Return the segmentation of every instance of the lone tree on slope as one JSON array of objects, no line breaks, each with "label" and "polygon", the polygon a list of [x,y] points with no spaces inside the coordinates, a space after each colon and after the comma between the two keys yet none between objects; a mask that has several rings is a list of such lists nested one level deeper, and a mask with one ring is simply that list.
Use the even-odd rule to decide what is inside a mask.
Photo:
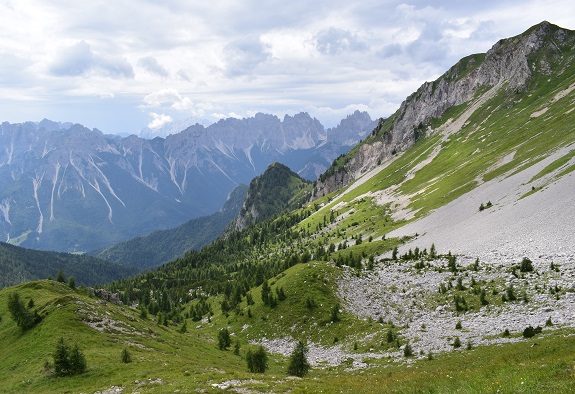
[{"label": "lone tree on slope", "polygon": [[290,360],[288,368],[288,374],[294,376],[303,377],[310,370],[310,366],[307,360],[307,355],[308,349],[306,345],[300,340],[296,345],[291,355],[290,356]]}]

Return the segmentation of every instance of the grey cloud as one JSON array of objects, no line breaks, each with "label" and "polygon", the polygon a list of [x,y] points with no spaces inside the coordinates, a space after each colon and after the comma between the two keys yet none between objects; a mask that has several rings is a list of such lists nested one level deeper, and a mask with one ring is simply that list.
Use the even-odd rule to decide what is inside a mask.
[{"label": "grey cloud", "polygon": [[248,36],[233,41],[224,47],[224,55],[226,67],[225,74],[232,77],[244,75],[250,75],[258,65],[266,62],[271,58],[271,54],[269,46],[263,43],[258,36]]},{"label": "grey cloud", "polygon": [[349,31],[333,27],[318,32],[315,36],[316,49],[321,53],[327,55],[337,55],[347,51],[363,51],[367,50],[367,44],[360,39],[357,35]]},{"label": "grey cloud", "polygon": [[59,58],[52,63],[50,67],[50,71],[53,75],[60,76],[78,76],[84,74],[93,67],[95,62],[93,54],[89,45],[84,41],[82,41],[69,48],[61,52]]},{"label": "grey cloud", "polygon": [[137,64],[148,72],[163,77],[168,77],[169,73],[167,69],[162,66],[157,60],[157,59],[151,56],[140,58]]},{"label": "grey cloud", "polygon": [[132,67],[126,59],[119,57],[114,57],[99,55],[93,52],[89,44],[85,41],[81,41],[71,47],[64,50],[60,53],[58,58],[49,66],[49,71],[52,75],[59,76],[81,76],[93,71],[102,75],[113,78],[134,78],[134,72]]},{"label": "grey cloud", "polygon": [[377,52],[377,55],[383,58],[388,58],[397,56],[402,54],[403,52],[403,48],[400,44],[394,43],[387,45]]}]

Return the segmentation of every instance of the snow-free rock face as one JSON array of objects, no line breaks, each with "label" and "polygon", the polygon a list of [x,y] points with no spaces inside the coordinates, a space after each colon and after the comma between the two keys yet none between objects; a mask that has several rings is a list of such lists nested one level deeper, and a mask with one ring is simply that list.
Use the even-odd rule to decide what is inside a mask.
[{"label": "snow-free rock face", "polygon": [[195,217],[211,214],[222,206],[231,190],[239,184],[247,184],[256,176],[264,172],[271,162],[280,161],[314,179],[341,151],[345,151],[371,130],[371,120],[366,113],[357,112],[341,123],[352,125],[336,131],[332,139],[319,121],[304,113],[285,117],[282,121],[277,116],[258,113],[252,118],[222,120],[208,127],[197,124],[165,138],[144,139],[134,135],[124,138],[106,135],[96,129],[91,130],[79,125],[65,124],[44,120],[38,123],[11,124],[6,122],[0,125],[0,239],[26,247],[64,251],[84,251],[99,248],[155,230],[175,227]]},{"label": "snow-free rock face", "polygon": [[394,154],[412,147],[420,135],[433,133],[432,120],[439,118],[450,108],[471,101],[489,93],[489,88],[498,87],[514,93],[526,89],[531,77],[535,73],[546,75],[561,70],[552,70],[550,58],[561,56],[560,46],[575,44],[574,33],[546,22],[542,22],[518,36],[498,41],[487,53],[468,56],[457,63],[436,81],[424,83],[419,89],[405,100],[397,111],[388,121],[387,128],[380,123],[381,128],[379,132],[373,134],[371,139],[360,147],[353,157],[349,157],[344,166],[330,172],[329,176],[320,178],[314,196],[320,197],[331,192],[357,178]]}]

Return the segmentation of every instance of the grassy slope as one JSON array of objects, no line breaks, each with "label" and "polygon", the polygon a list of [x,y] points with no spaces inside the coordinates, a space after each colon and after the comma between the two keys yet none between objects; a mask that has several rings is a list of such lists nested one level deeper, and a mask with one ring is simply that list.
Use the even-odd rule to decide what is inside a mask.
[{"label": "grassy slope", "polygon": [[[227,318],[217,311],[211,322],[195,323],[188,319],[188,333],[178,333],[179,327],[160,327],[150,320],[141,320],[134,309],[107,304],[52,281],[33,282],[0,291],[0,345],[4,350],[0,365],[0,392],[92,392],[114,386],[123,386],[126,392],[159,393],[177,391],[188,392],[231,381],[234,386],[268,392],[353,392],[497,392],[531,392],[554,391],[567,392],[572,388],[575,359],[575,343],[572,339],[573,333],[558,331],[514,344],[498,346],[496,352],[490,347],[456,351],[435,356],[433,360],[412,361],[409,365],[374,359],[369,361],[370,369],[347,372],[348,362],[336,367],[314,368],[305,379],[286,379],[287,358],[279,355],[270,355],[270,369],[264,374],[248,374],[243,357],[247,347],[248,336],[258,338],[262,335],[277,336],[290,332],[291,324],[301,324],[301,335],[318,342],[331,342],[336,335],[342,341],[355,341],[357,336],[382,331],[380,323],[356,320],[344,313],[338,323],[329,323],[329,308],[336,300],[330,288],[335,277],[334,268],[324,264],[295,265],[271,285],[286,287],[288,298],[273,310],[261,304],[259,289],[252,291],[256,304],[252,306],[253,317],[242,316]],[[56,341],[63,336],[68,344],[78,343],[87,358],[88,372],[74,377],[56,378],[44,369],[45,362],[50,360]],[[32,296],[40,313],[47,315],[39,325],[24,334],[18,329],[6,310],[6,298],[11,291],[17,291],[26,302]],[[226,325],[242,345],[239,357],[231,351],[217,351],[215,339],[218,330]],[[101,333],[81,322],[80,316],[105,316],[117,322],[115,326],[124,328],[125,332],[110,328]],[[123,348],[129,348],[133,362],[125,365],[120,362],[120,354]],[[315,299],[317,307],[309,311],[302,301],[309,295]],[[244,324],[258,325],[256,330],[241,330]]]},{"label": "grassy slope", "polygon": [[[352,189],[338,191],[317,201],[318,206],[322,206],[318,216],[327,214],[340,200],[348,203],[346,210],[352,209],[356,204],[352,202],[357,198],[371,199],[370,193],[396,185],[400,186],[391,194],[398,198],[404,196],[409,198],[407,209],[414,212],[414,218],[425,216],[432,210],[444,205],[476,187],[480,183],[501,176],[506,176],[525,169],[546,157],[558,149],[570,146],[563,157],[536,177],[532,181],[554,171],[555,178],[566,175],[575,169],[572,161],[575,138],[572,126],[575,122],[575,111],[572,111],[575,95],[573,91],[556,101],[555,96],[575,83],[575,62],[571,62],[562,74],[549,77],[540,76],[531,82],[533,90],[528,93],[515,94],[502,90],[473,113],[461,130],[447,138],[441,138],[441,134],[434,134],[418,142],[408,151],[392,159],[385,168],[362,185]],[[464,111],[466,106],[462,105],[447,112],[434,126],[438,127]],[[400,220],[377,227],[375,234],[380,236],[406,223]],[[419,167],[435,150],[440,149],[439,153],[426,165]],[[371,216],[377,216],[381,206],[372,203]],[[537,117],[531,116],[544,108],[548,108],[544,114]],[[513,156],[503,164],[497,164],[507,156]],[[308,218],[312,226],[318,215]],[[416,175],[410,179],[405,178],[412,172]]]}]

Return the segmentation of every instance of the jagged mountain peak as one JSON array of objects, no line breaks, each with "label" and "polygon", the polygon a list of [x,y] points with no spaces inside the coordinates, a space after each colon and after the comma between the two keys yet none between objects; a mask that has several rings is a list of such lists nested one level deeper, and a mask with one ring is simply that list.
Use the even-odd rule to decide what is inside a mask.
[{"label": "jagged mountain peak", "polygon": [[301,113],[281,119],[274,115],[259,113],[252,117],[243,119],[225,119],[206,127],[200,124],[195,124],[178,133],[149,140],[136,135],[125,137],[105,135],[98,129],[89,129],[79,124],[53,122],[48,120],[15,124],[3,122],[0,129],[0,238],[15,244],[32,248],[65,251],[83,251],[95,249],[155,230],[175,227],[195,217],[208,215],[221,209],[231,190],[239,184],[245,184],[261,173],[274,161],[282,161],[301,172],[308,163],[316,163],[318,170],[305,173],[312,180],[333,160],[332,154],[350,148],[340,144],[326,154],[327,160],[317,154],[327,137],[324,127],[307,113]]}]

